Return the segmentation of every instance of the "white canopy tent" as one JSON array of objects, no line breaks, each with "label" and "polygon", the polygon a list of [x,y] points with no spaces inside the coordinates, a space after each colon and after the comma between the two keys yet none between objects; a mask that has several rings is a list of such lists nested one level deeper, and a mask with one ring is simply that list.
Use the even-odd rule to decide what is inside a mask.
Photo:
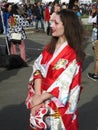
[{"label": "white canopy tent", "polygon": [[[52,2],[55,0],[42,0],[43,3],[47,3]],[[69,0],[60,0],[61,3],[66,2],[64,3],[69,3]]]},{"label": "white canopy tent", "polygon": [[53,2],[55,0],[42,0],[42,3],[46,3]]},{"label": "white canopy tent", "polygon": [[64,3],[69,3],[69,0],[61,0],[61,3],[66,2]]},{"label": "white canopy tent", "polygon": [[22,4],[22,0],[9,0],[6,2],[13,3],[20,3],[21,2]]}]

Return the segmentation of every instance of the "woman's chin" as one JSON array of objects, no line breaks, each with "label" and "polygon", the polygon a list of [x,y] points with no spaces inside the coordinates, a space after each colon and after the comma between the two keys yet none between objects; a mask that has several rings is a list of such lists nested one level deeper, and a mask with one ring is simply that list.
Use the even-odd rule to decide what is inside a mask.
[{"label": "woman's chin", "polygon": [[54,33],[52,33],[53,38],[54,37],[56,37],[58,36]]}]

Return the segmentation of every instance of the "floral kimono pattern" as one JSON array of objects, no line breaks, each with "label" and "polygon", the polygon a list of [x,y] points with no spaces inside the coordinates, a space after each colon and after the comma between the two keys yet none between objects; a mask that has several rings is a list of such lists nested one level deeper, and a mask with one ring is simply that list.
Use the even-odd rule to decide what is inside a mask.
[{"label": "floral kimono pattern", "polygon": [[[45,130],[77,130],[78,128],[78,123],[77,118],[78,114],[77,109],[77,105],[79,98],[81,86],[80,87],[81,79],[81,63],[76,61],[76,54],[74,50],[69,46],[67,42],[65,42],[58,51],[53,54],[53,55],[47,52],[47,51],[45,48],[43,51],[34,63],[33,68],[33,72],[30,78],[30,80],[33,84],[33,74],[36,70],[40,70],[43,77],[42,80],[42,90],[50,93],[54,96],[48,101],[46,101],[46,108],[47,108],[48,108],[48,113],[46,117],[44,116],[45,117],[43,125],[45,126],[44,129]],[[32,85],[30,83],[28,86],[28,95],[26,100],[26,104],[28,109],[30,108],[30,103],[32,96],[34,92],[34,89],[32,89]],[[39,126],[39,128],[35,130],[41,130]],[[47,110],[47,109],[46,110],[45,113]]]}]

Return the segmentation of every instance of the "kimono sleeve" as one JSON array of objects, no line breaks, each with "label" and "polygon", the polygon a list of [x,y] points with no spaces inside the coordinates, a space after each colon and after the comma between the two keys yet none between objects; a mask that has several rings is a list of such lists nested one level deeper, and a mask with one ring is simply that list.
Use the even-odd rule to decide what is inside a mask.
[{"label": "kimono sleeve", "polygon": [[46,51],[47,45],[38,57],[34,62],[32,69],[33,67],[33,71],[30,78],[30,82],[33,78],[33,75],[37,69],[38,70],[41,72],[41,73],[43,77],[46,70],[45,69],[45,65],[44,67],[41,63],[44,56],[43,55],[45,54],[42,54]]},{"label": "kimono sleeve", "polygon": [[38,55],[40,56],[34,61],[33,67],[32,65],[33,71],[29,80],[30,81],[34,80],[33,79],[33,75],[36,70],[40,70],[40,63],[42,59],[42,54]]}]

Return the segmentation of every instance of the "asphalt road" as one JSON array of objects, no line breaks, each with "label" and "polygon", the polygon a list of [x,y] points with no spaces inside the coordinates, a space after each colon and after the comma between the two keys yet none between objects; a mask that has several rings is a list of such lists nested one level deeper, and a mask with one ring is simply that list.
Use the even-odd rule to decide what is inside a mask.
[{"label": "asphalt road", "polygon": [[[32,33],[28,34],[28,37],[25,42],[26,46],[26,53],[28,58],[30,58],[29,67],[27,67],[16,69],[10,70],[6,70],[6,68],[0,68],[0,130],[29,130],[29,122],[28,120],[29,116],[29,112],[26,108],[25,103],[25,99],[27,95],[27,87],[28,81],[32,71],[32,64],[34,59],[39,55],[43,48],[46,43],[50,40],[50,36],[48,36],[44,33]],[[79,130],[98,130],[98,81],[95,82],[87,78],[87,73],[89,72],[93,72],[94,62],[94,53],[91,47],[90,38],[89,40],[87,35],[84,40],[84,47],[86,54],[86,58],[84,62],[83,70],[82,75],[82,81],[83,91],[82,91],[78,107],[79,109],[79,122],[80,126]],[[0,40],[0,45],[3,49],[5,46],[5,41],[3,37],[1,37]]]}]

